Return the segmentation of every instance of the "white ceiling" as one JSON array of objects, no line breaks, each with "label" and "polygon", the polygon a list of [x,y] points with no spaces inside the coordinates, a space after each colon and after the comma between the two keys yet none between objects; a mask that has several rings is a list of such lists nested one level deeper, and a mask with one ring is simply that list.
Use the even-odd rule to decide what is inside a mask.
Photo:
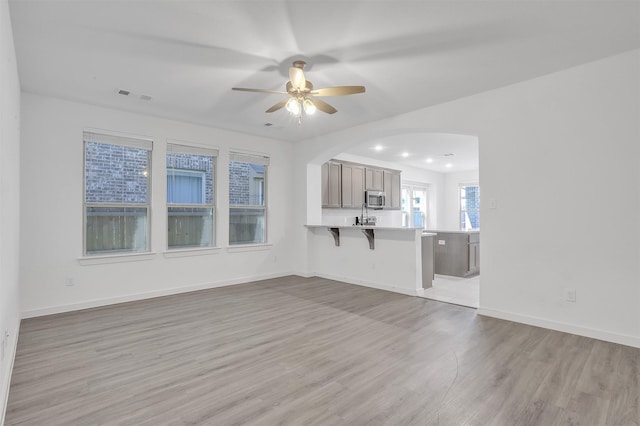
[{"label": "white ceiling", "polygon": [[[24,91],[70,99],[290,141],[298,141],[506,85],[640,47],[640,2],[636,1],[363,1],[70,1],[58,0],[46,1],[9,1],[21,83]],[[338,85],[366,85],[366,93],[343,97],[323,98],[339,110],[335,115],[320,114],[304,118],[300,126],[283,110],[267,115],[264,110],[281,100],[281,96],[230,91],[235,86],[283,90],[291,61],[300,58],[308,61],[306,76],[317,88]],[[125,97],[116,93],[119,88],[132,91],[133,96]],[[416,140],[405,149],[417,151]],[[139,100],[140,94],[153,97],[150,101]]]},{"label": "white ceiling", "polygon": [[396,167],[409,166],[421,169],[426,169],[442,173],[478,170],[479,166],[478,149],[478,137],[463,135],[427,133],[406,133],[400,135],[372,140],[347,150],[345,154],[368,158],[384,162],[394,163]]}]

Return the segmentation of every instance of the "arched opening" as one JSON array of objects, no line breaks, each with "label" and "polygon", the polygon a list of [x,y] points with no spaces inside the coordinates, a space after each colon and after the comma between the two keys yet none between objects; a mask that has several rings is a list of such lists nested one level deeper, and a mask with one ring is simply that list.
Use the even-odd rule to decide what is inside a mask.
[{"label": "arched opening", "polygon": [[[326,161],[333,160],[401,171],[401,205],[395,209],[376,211],[377,223],[382,226],[397,227],[417,227],[434,232],[451,233],[480,230],[479,199],[480,176],[479,169],[479,138],[474,135],[435,131],[431,129],[397,129],[379,134],[360,135],[357,139],[339,141],[319,152],[307,165],[307,223],[341,226],[352,225],[360,212],[360,208],[328,208],[321,205],[321,167]],[[433,288],[425,289],[424,296],[447,302],[477,307],[479,298],[479,243],[473,243],[472,253],[466,252],[458,255],[467,257],[466,262],[477,263],[475,272],[466,271],[460,276],[439,274],[438,261],[442,247],[434,247],[436,272]],[[442,244],[442,239],[434,238],[435,244]]]}]

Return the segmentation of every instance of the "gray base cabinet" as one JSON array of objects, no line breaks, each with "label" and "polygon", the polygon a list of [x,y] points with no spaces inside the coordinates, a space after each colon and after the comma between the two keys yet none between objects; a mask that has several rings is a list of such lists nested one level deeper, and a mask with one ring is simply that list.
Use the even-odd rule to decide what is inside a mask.
[{"label": "gray base cabinet", "polygon": [[434,239],[434,255],[435,263],[434,268],[436,274],[460,277],[467,277],[475,275],[480,272],[480,244],[478,232],[460,233],[456,233],[438,232]]}]

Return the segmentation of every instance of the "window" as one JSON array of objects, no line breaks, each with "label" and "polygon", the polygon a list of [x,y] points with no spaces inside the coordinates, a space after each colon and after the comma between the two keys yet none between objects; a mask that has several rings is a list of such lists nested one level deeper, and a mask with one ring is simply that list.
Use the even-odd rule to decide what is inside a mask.
[{"label": "window", "polygon": [[83,136],[84,146],[84,255],[91,255],[124,252],[143,252],[149,250],[149,212],[150,162],[152,141],[85,132]]},{"label": "window", "polygon": [[460,229],[473,229],[480,228],[480,187],[476,184],[461,184],[459,187],[460,213]]},{"label": "window", "polygon": [[236,153],[231,153],[229,167],[229,201],[230,207],[229,230],[229,245],[248,244],[258,244],[266,242],[266,213],[267,170],[269,161],[268,157],[262,157]]},{"label": "window", "polygon": [[423,185],[403,185],[401,194],[402,226],[405,227],[413,227],[426,229],[427,225],[427,190],[426,185],[422,184]]},{"label": "window", "polygon": [[166,160],[167,174],[168,248],[212,247],[215,243],[214,235],[215,225],[215,188],[214,173],[217,150],[174,144],[168,144]]}]

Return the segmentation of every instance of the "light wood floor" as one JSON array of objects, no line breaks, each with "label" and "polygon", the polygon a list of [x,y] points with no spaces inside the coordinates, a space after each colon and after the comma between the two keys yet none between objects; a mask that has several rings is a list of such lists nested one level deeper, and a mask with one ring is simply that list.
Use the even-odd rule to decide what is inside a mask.
[{"label": "light wood floor", "polygon": [[638,425],[640,417],[640,350],[633,348],[475,315],[473,309],[316,278],[288,277],[22,321],[6,416],[6,425],[279,425],[563,425]]}]

